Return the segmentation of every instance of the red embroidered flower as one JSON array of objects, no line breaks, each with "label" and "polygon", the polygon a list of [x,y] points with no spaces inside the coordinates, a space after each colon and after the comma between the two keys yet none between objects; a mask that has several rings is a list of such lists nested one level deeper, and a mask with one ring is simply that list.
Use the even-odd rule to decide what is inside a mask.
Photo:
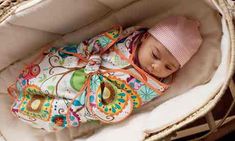
[{"label": "red embroidered flower", "polygon": [[52,117],[52,122],[56,124],[55,125],[63,127],[65,127],[67,123],[66,118],[64,115],[56,115]]}]

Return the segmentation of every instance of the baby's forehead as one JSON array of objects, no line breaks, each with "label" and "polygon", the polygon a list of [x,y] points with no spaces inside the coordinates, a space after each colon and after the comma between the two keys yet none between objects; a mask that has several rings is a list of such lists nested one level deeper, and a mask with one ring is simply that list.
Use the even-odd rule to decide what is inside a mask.
[{"label": "baby's forehead", "polygon": [[153,44],[157,47],[162,48],[168,51],[168,49],[157,39],[151,35],[149,36],[148,37],[147,43],[148,42],[149,42]]},{"label": "baby's forehead", "polygon": [[179,67],[180,65],[172,54],[168,49],[168,48],[163,45],[162,43],[152,36],[149,36],[149,42],[150,42],[155,46],[151,49],[155,49],[157,52],[159,56],[162,60],[161,61],[169,62],[169,63],[174,65],[175,67]]}]

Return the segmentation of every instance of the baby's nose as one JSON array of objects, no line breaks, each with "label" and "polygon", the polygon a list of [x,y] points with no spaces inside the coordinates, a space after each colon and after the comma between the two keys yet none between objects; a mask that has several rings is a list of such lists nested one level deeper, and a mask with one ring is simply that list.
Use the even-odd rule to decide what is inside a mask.
[{"label": "baby's nose", "polygon": [[161,67],[160,66],[161,64],[154,63],[153,65],[152,63],[152,67],[154,71],[159,72],[160,72]]}]

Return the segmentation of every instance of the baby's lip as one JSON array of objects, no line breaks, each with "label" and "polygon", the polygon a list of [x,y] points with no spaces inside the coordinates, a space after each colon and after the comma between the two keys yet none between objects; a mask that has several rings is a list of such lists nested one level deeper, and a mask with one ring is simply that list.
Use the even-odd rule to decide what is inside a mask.
[{"label": "baby's lip", "polygon": [[144,68],[147,73],[152,74],[151,72],[152,71],[147,68],[149,67],[146,67]]}]

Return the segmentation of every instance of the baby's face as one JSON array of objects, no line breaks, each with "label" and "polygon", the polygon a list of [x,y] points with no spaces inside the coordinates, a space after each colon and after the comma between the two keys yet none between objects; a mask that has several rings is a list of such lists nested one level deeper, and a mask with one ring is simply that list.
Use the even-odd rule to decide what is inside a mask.
[{"label": "baby's face", "polygon": [[148,73],[156,77],[160,78],[164,78],[168,76],[176,71],[180,68],[180,64],[179,63],[171,53],[156,39],[151,35],[147,33],[147,37],[142,38],[142,43],[140,47],[139,46],[137,54],[138,56],[139,62],[140,64],[142,69],[144,70]]}]

